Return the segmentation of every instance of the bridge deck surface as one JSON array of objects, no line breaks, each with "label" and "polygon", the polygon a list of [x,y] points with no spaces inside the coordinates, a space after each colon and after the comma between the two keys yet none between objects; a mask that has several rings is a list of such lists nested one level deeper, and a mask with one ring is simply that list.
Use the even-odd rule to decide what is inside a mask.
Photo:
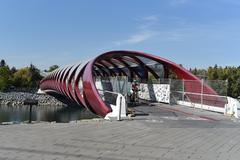
[{"label": "bridge deck surface", "polygon": [[33,160],[44,159],[50,160],[51,159],[86,159],[93,160],[97,159],[110,160],[117,160],[130,159],[137,160],[141,159],[146,160],[181,160],[186,159],[197,160],[216,159],[223,160],[230,159],[237,160],[240,156],[240,121],[233,118],[226,117],[220,114],[178,106],[172,106],[161,104],[156,104],[152,106],[139,106],[135,107],[136,115],[133,120],[115,121],[111,122],[102,120],[94,120],[80,121],[76,123],[65,123],[59,124],[43,123],[0,126],[0,159],[11,159],[24,160],[29,159]]}]

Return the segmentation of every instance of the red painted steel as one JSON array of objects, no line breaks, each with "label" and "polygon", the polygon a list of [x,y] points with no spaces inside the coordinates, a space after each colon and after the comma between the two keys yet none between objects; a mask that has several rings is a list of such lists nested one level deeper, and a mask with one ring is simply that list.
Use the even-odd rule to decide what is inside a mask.
[{"label": "red painted steel", "polygon": [[[130,51],[110,51],[98,56],[95,58],[83,64],[78,64],[74,66],[63,68],[53,72],[48,76],[43,79],[40,83],[40,88],[44,91],[48,92],[52,90],[67,97],[71,100],[78,104],[87,108],[99,116],[104,117],[112,110],[103,100],[99,94],[95,84],[95,75],[102,76],[116,76],[119,74],[128,75],[132,78],[136,76],[147,79],[148,71],[152,73],[156,78],[159,78],[158,74],[154,72],[154,70],[149,67],[141,60],[137,57],[143,57],[148,59],[159,63],[163,65],[166,72],[164,76],[166,77],[169,70],[173,71],[177,75],[179,79],[190,80],[194,80],[196,83],[196,85],[185,83],[186,92],[193,92],[198,93],[201,89],[201,80],[179,65],[168,60],[154,55],[148,54],[142,52]],[[217,94],[213,89],[206,85],[204,85],[204,93],[209,94]],[[144,75],[141,76],[137,69],[131,66],[130,63],[133,63],[143,70]],[[129,74],[124,71],[122,67],[129,69]],[[79,86],[82,81],[82,85],[81,92]],[[114,69],[117,70],[118,74],[115,73],[114,74]],[[95,66],[99,68],[99,70],[95,70]]]}]

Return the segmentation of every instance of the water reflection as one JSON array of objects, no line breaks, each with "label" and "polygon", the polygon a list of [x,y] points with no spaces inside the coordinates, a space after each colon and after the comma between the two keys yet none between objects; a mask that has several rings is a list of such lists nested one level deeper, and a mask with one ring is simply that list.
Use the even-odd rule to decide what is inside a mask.
[{"label": "water reflection", "polygon": [[[32,120],[35,121],[45,121],[50,122],[54,121],[63,123],[76,120],[85,119],[89,119],[97,117],[94,115],[90,112],[84,109],[75,107],[70,107],[50,106],[33,106],[32,111]],[[29,119],[29,106],[0,106],[0,123],[5,122],[11,122],[18,123],[26,121],[30,120]]]}]

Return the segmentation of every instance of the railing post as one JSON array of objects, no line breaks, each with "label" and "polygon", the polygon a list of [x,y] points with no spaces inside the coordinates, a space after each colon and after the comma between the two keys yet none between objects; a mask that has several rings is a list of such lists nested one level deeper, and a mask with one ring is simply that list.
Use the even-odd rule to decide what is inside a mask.
[{"label": "railing post", "polygon": [[32,121],[32,104],[30,104],[29,115],[29,123],[33,122]]},{"label": "railing post", "polygon": [[125,80],[125,96],[124,94],[126,102],[125,104],[126,106],[126,111],[128,107],[128,78],[126,75]]},{"label": "railing post", "polygon": [[172,102],[172,95],[171,82],[172,82],[171,79],[168,79],[169,85],[169,91],[170,89],[169,94],[169,103],[171,106]]},{"label": "railing post", "polygon": [[[122,101],[122,97],[120,95],[120,102],[119,109],[119,113],[117,119],[119,122],[121,119],[121,113]],[[119,95],[118,94],[118,96],[119,96]]]},{"label": "railing post", "polygon": [[183,78],[182,82],[182,86],[183,90],[182,95],[182,101],[184,101],[185,89],[185,83]]},{"label": "railing post", "polygon": [[203,93],[204,85],[203,87],[204,83],[204,80],[202,78],[201,83],[201,110],[203,107]]}]

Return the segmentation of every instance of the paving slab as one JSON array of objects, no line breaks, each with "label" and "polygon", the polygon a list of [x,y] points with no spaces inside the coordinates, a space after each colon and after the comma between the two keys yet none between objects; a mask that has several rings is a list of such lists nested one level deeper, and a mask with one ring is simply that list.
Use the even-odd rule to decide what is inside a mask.
[{"label": "paving slab", "polygon": [[71,160],[78,159],[95,160],[99,159],[106,160],[125,160],[123,159],[137,160],[141,159],[146,160],[176,160],[183,159],[200,160],[213,159],[224,160],[228,159],[233,160],[238,160],[240,156],[240,124],[238,120],[231,117],[227,117],[218,113],[214,113],[195,109],[191,109],[180,106],[171,106],[163,104],[155,104],[150,106],[146,105],[142,105],[134,108],[136,111],[136,116],[133,120],[115,121],[96,120],[78,121],[75,123],[42,123],[30,124],[4,125],[0,126],[0,159],[14,159],[18,160],[35,159],[44,159],[48,160],[65,159]]}]

